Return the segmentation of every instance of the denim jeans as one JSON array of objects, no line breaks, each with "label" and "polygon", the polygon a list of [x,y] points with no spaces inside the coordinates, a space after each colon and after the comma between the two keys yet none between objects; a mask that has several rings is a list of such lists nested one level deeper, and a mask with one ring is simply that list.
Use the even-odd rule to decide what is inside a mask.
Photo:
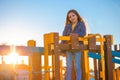
[{"label": "denim jeans", "polygon": [[66,80],[71,80],[71,76],[72,64],[72,60],[74,55],[74,64],[75,62],[74,66],[75,64],[76,76],[76,80],[81,80],[82,75],[81,74],[81,53],[80,52],[70,53],[72,52],[67,52],[66,55],[67,55],[66,58],[67,69],[66,70]]}]

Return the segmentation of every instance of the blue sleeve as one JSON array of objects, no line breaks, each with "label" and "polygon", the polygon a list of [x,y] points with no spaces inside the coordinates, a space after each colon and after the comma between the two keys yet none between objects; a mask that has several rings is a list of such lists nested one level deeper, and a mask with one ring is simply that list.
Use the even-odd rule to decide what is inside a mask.
[{"label": "blue sleeve", "polygon": [[62,34],[64,36],[66,36],[67,30],[67,26],[65,26],[65,27]]},{"label": "blue sleeve", "polygon": [[86,34],[86,28],[84,24],[84,23],[81,22],[79,26],[79,29],[76,29],[79,31],[77,31],[80,37],[84,37]]},{"label": "blue sleeve", "polygon": [[[63,31],[62,36],[67,36],[68,25],[67,27],[66,25]],[[63,44],[67,42],[64,40],[61,41],[62,45]]]}]

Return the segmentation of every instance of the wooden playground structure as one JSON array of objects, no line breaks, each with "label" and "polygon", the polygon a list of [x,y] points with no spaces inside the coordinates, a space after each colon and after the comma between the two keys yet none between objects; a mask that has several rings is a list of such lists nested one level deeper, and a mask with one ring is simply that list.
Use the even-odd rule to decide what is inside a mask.
[{"label": "wooden playground structure", "polygon": [[[62,56],[66,57],[65,52],[69,50],[72,51],[78,51],[82,52],[82,61],[81,59],[82,67],[82,80],[89,80],[92,78],[95,80],[120,80],[120,69],[119,67],[115,69],[115,63],[120,64],[120,59],[115,58],[117,57],[120,58],[120,48],[118,51],[117,46],[116,44],[114,47],[114,52],[112,49],[113,42],[113,38],[112,35],[106,35],[102,36],[99,34],[89,34],[89,35],[84,37],[80,37],[76,34],[72,34],[69,36],[59,36],[59,33],[54,33],[48,33],[44,34],[44,46],[43,48],[39,47],[36,47],[36,42],[33,40],[29,40],[27,46],[16,46],[16,51],[20,53],[21,55],[25,55],[29,56],[29,69],[28,67],[29,75],[29,80],[65,80],[65,72],[66,68],[67,67],[63,66],[63,62],[60,58],[60,56]],[[0,46],[0,55],[4,55],[8,53],[10,50],[9,46]],[[93,61],[93,67],[94,71],[92,76],[90,70],[90,66],[91,64],[89,63],[90,57]],[[72,75],[71,73],[72,80],[75,80],[76,76],[75,75],[74,65],[73,64]],[[71,42],[68,44],[60,44],[61,40],[67,41]],[[43,63],[42,56],[44,56],[44,66],[42,66],[42,61]],[[85,44],[79,44],[79,41],[81,41]],[[51,65],[48,64],[50,64],[49,62],[51,61]],[[50,60],[49,57],[49,56],[51,56]],[[15,79],[10,79],[13,80]]]}]

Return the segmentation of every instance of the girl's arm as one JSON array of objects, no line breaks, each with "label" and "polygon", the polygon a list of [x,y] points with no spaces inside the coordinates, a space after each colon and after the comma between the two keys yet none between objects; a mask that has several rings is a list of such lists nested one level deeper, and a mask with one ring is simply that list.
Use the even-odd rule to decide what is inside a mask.
[{"label": "girl's arm", "polygon": [[84,23],[81,22],[79,25],[79,28],[77,30],[79,31],[77,31],[80,37],[84,37],[86,34],[86,28],[84,24]]}]

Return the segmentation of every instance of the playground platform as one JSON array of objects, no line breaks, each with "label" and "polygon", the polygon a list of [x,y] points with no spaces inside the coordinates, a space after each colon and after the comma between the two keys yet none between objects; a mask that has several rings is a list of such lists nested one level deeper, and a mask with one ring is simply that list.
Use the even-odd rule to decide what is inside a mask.
[{"label": "playground platform", "polygon": [[[119,50],[117,45],[114,46],[114,50],[112,50],[113,42],[113,36],[111,35],[105,35],[103,36],[99,34],[89,34],[88,36],[84,37],[80,37],[76,34],[72,34],[69,36],[59,36],[59,33],[47,33],[45,34],[44,35],[44,47],[36,47],[36,41],[32,40],[29,40],[27,44],[27,46],[14,46],[16,51],[21,55],[24,56],[28,56],[29,58],[28,63],[29,61],[28,70],[28,80],[64,80],[66,68],[63,66],[63,62],[60,58],[60,56],[65,57],[66,57],[65,51],[71,50],[74,51],[78,51],[82,52],[82,80],[120,80],[120,68],[115,68],[115,64],[120,64],[120,47]],[[1,45],[0,46],[0,55],[2,56],[6,55],[12,51],[11,46]],[[72,77],[72,80],[76,80],[74,65],[73,65],[71,77]],[[90,68],[91,64],[89,63],[90,61],[91,58],[93,61],[93,72],[90,71]],[[69,43],[71,44],[61,44],[60,41],[62,40],[71,42]],[[81,41],[85,44],[80,45],[78,41]],[[15,80],[13,78],[14,74],[12,74],[12,76],[11,80]],[[44,66],[42,66],[42,62],[44,62]],[[44,59],[41,58],[44,56]],[[51,61],[51,65],[49,65],[50,63]],[[51,58],[48,57],[51,56]]]}]

